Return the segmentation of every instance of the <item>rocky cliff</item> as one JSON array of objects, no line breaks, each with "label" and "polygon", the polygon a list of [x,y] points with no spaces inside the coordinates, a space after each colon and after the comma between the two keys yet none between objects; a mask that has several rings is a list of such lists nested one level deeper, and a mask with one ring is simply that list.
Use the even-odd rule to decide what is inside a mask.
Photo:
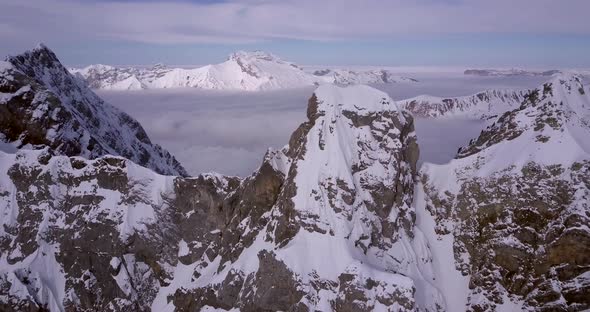
[{"label": "rocky cliff", "polygon": [[445,165],[426,164],[422,169],[421,178],[426,196],[422,204],[436,219],[436,232],[442,237],[451,237],[456,269],[465,277],[463,287],[467,293],[463,301],[469,310],[482,311],[499,309],[549,311],[579,311],[590,307],[590,228],[590,119],[590,99],[578,76],[560,75],[538,88],[528,92],[520,106],[503,114],[458,152],[456,159]]}]

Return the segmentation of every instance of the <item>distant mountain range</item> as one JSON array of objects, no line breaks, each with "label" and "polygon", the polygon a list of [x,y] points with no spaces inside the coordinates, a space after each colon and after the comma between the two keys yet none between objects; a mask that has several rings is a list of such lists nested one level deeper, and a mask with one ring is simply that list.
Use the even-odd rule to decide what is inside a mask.
[{"label": "distant mountain range", "polygon": [[496,117],[508,110],[519,106],[524,99],[527,91],[523,90],[487,90],[470,96],[452,97],[445,98],[427,95],[423,95],[399,101],[400,106],[412,112],[415,117],[461,117],[485,119]]},{"label": "distant mountain range", "polygon": [[83,68],[70,68],[71,72],[85,82],[90,87],[94,89],[121,90],[133,90],[157,88],[192,88],[226,90],[239,90],[252,91],[293,88],[331,83],[342,85],[376,83],[416,82],[415,79],[399,76],[387,70],[371,70],[359,71],[339,69],[335,70],[329,69],[308,73],[295,64],[285,61],[272,54],[260,51],[248,52],[240,51],[230,55],[225,62],[192,69],[176,68],[168,68],[160,64],[149,68],[125,67],[116,67],[105,65],[93,65]]},{"label": "distant mountain range", "polygon": [[544,77],[548,77],[552,76],[556,74],[563,74],[567,73],[576,74],[582,76],[590,76],[590,70],[563,70],[555,69],[539,71],[535,70],[529,70],[514,68],[510,69],[468,69],[464,71],[465,75],[479,76],[490,77],[511,77],[515,76]]},{"label": "distant mountain range", "polygon": [[495,76],[499,77],[512,76],[550,76],[562,72],[559,70],[533,71],[529,70],[519,69],[468,69],[464,71],[464,75],[485,76]]}]

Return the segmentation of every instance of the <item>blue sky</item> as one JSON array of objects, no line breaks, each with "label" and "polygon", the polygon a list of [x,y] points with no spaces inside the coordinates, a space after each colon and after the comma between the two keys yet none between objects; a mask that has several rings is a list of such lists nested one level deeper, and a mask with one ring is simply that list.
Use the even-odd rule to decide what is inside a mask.
[{"label": "blue sky", "polygon": [[85,0],[0,0],[0,55],[15,54],[42,41],[55,51],[65,64],[76,65],[102,63],[118,65],[129,64],[203,64],[219,62],[234,50],[266,50],[291,61],[302,64],[343,65],[538,67],[590,67],[590,0],[557,0],[392,0],[388,1],[370,0],[249,0],[235,1],[192,0],[180,1],[139,0],[111,1]]}]

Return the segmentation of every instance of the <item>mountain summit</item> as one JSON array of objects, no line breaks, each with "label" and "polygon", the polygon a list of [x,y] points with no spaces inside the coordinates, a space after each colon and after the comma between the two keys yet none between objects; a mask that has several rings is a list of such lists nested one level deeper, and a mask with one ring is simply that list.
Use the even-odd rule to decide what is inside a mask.
[{"label": "mountain summit", "polygon": [[163,174],[186,175],[186,172],[173,156],[159,146],[152,143],[141,125],[130,116],[105,102],[97,96],[64,68],[53,52],[42,44],[34,49],[16,56],[9,57],[0,66],[0,113],[0,131],[3,141],[10,143],[19,148],[27,148],[38,149],[46,147],[57,154],[95,158],[105,155],[119,155]]}]

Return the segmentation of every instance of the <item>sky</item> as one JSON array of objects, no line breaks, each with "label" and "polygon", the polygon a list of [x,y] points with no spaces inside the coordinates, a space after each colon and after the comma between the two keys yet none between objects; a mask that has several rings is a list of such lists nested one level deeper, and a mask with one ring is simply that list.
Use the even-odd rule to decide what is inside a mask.
[{"label": "sky", "polygon": [[103,1],[95,0],[0,0],[0,55],[14,55],[43,42],[56,52],[64,64],[76,66],[98,63],[117,65],[135,65],[161,63],[172,65],[200,65],[221,62],[232,52],[238,50],[265,50],[298,64],[337,65],[449,66],[564,68],[590,68],[590,1],[586,0],[240,0],[182,0],[174,1],[152,0]]}]

